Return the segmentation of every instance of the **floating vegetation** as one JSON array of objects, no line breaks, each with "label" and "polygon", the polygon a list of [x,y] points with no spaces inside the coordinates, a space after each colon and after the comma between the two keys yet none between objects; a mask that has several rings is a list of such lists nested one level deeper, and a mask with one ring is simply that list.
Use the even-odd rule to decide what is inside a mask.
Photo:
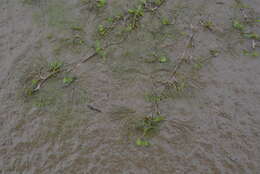
[{"label": "floating vegetation", "polygon": [[106,3],[107,5],[107,1],[105,0],[97,0],[96,3],[97,1],[97,6],[98,8],[102,8],[105,7]]},{"label": "floating vegetation", "polygon": [[141,138],[139,138],[136,140],[136,144],[137,146],[141,146],[145,147],[150,145],[149,141],[145,140]]},{"label": "floating vegetation", "polygon": [[75,78],[71,77],[64,77],[63,79],[63,83],[66,85],[68,85],[74,82],[72,81],[75,81]]},{"label": "floating vegetation", "polygon": [[160,58],[159,56],[159,62],[162,63],[166,63],[168,60],[169,59],[165,56],[161,56]]},{"label": "floating vegetation", "polygon": [[[144,35],[140,37],[147,37],[146,33],[151,34],[154,38],[159,36],[159,42],[150,47],[155,48],[150,57],[143,62],[147,63],[151,63],[147,72],[139,67],[135,67],[139,60],[136,59],[131,68],[128,64],[117,66],[114,71],[122,76],[125,74],[141,74],[145,76],[153,76],[154,67],[165,67],[174,63],[174,65],[166,70],[168,72],[157,78],[147,78],[157,85],[157,80],[161,92],[145,94],[145,102],[149,102],[155,108],[151,115],[134,121],[134,130],[140,133],[135,142],[137,146],[146,147],[151,145],[149,139],[152,134],[159,130],[160,125],[165,119],[160,113],[157,105],[165,99],[174,98],[184,95],[189,90],[191,76],[195,74],[204,67],[207,58],[192,55],[192,51],[195,47],[196,40],[195,35],[199,27],[191,24],[179,28],[171,24],[173,18],[176,24],[178,24],[177,18],[180,14],[180,10],[185,9],[184,5],[177,5],[174,10],[174,16],[168,16],[167,14],[163,17],[155,15],[160,15],[162,11],[156,12],[166,0],[141,0],[135,5],[123,12],[117,13],[108,17],[102,15],[103,21],[96,20],[93,37],[95,41],[91,48],[93,49],[90,55],[81,59],[72,65],[64,66],[64,63],[60,61],[53,61],[38,74],[28,81],[28,95],[31,95],[42,89],[44,84],[50,79],[58,80],[61,87],[71,85],[76,79],[69,73],[91,58],[98,56],[105,58],[107,54],[107,48],[112,45],[119,45],[123,47],[123,43],[131,34]],[[70,9],[62,3],[53,3],[46,9],[48,24],[55,27],[65,27],[69,33],[66,37],[56,39],[54,34],[49,34],[46,38],[56,43],[54,50],[55,56],[59,57],[61,53],[66,50],[80,53],[81,48],[94,41],[89,41],[85,34],[83,27],[85,24],[80,25],[76,22],[71,22],[70,14],[66,14]],[[260,36],[253,32],[246,33],[245,31],[248,26],[245,20],[233,20],[232,25],[233,29],[238,30],[240,34],[249,39],[259,40]],[[100,13],[108,4],[107,0],[97,0],[93,1],[83,0],[81,2],[88,6],[92,6],[88,10],[96,16],[100,18]],[[147,12],[153,17],[158,17],[157,28],[149,27],[142,31],[145,26],[145,21]],[[209,19],[200,21],[199,25],[205,29],[211,31],[215,30],[218,26]],[[42,107],[52,104],[54,98],[45,98],[41,96],[37,101],[37,106]],[[181,47],[174,43],[169,46],[167,42],[177,41],[176,37],[187,38],[187,43],[181,43]],[[243,54],[249,56],[258,57],[259,53],[255,49],[252,51],[244,50]],[[178,58],[170,57],[172,51],[180,48],[183,53]],[[219,50],[206,48],[210,55],[210,58],[219,56]],[[103,112],[90,104],[85,105],[91,110],[99,113]],[[128,53],[133,50],[122,50]],[[121,41],[112,43],[116,39]],[[69,88],[61,88],[64,90],[69,90]],[[171,49],[163,49],[167,47]],[[28,0],[28,3],[33,1]],[[165,47],[160,45],[166,45]]]},{"label": "floating vegetation", "polygon": [[136,130],[137,130],[142,133],[142,136],[136,139],[136,145],[141,146],[149,146],[150,144],[151,143],[147,140],[152,133],[156,132],[159,128],[160,123],[165,120],[165,118],[161,116],[151,117],[152,116],[147,116],[140,120],[138,120],[136,121],[135,126]]},{"label": "floating vegetation", "polygon": [[161,21],[163,25],[170,25],[171,24],[169,19],[165,17],[163,17]]},{"label": "floating vegetation", "polygon": [[96,54],[104,58],[106,55],[105,50],[104,52],[104,48],[101,47],[101,45],[100,41],[97,40],[95,44],[95,50]]},{"label": "floating vegetation", "polygon": [[241,31],[243,31],[245,28],[244,24],[243,24],[239,21],[238,20],[234,20],[233,23],[233,25],[232,25],[234,29]]},{"label": "floating vegetation", "polygon": [[213,57],[217,57],[220,53],[220,51],[215,49],[210,49],[209,52],[210,50],[210,55]]},{"label": "floating vegetation", "polygon": [[259,57],[260,55],[257,51],[253,51],[243,50],[243,54],[246,56],[257,57]]},{"label": "floating vegetation", "polygon": [[98,33],[102,36],[103,36],[107,33],[107,29],[102,25],[100,24],[98,27]]},{"label": "floating vegetation", "polygon": [[253,39],[260,40],[260,35],[255,33],[245,33],[243,36],[246,38]]},{"label": "floating vegetation", "polygon": [[49,65],[49,71],[52,72],[59,71],[61,68],[63,64],[61,61],[53,61],[55,62],[51,62]]},{"label": "floating vegetation", "polygon": [[71,27],[72,30],[82,32],[83,30],[83,28],[82,27],[78,25],[75,25]]}]

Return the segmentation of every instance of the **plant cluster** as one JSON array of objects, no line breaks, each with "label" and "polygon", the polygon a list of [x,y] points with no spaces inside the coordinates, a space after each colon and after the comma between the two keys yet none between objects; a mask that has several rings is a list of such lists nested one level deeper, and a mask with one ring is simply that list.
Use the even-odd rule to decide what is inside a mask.
[{"label": "plant cluster", "polygon": [[98,0],[96,1],[97,5],[98,8],[102,8],[106,6],[107,2],[106,0]]},{"label": "plant cluster", "polygon": [[149,146],[150,144],[150,143],[147,139],[151,134],[157,130],[158,130],[160,123],[165,120],[165,118],[161,116],[151,117],[152,116],[147,116],[142,119],[137,121],[135,125],[136,130],[140,131],[142,134],[142,136],[136,139],[136,145],[141,146]]}]

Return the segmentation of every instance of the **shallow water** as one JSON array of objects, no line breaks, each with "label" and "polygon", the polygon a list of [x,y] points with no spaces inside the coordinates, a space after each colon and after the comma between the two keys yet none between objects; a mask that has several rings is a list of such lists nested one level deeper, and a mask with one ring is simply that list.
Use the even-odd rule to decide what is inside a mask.
[{"label": "shallow water", "polygon": [[[84,174],[174,174],[258,174],[260,170],[260,85],[259,55],[252,55],[253,52],[260,52],[260,39],[247,39],[231,25],[234,20],[245,21],[245,31],[259,34],[260,5],[257,0],[231,1],[198,0],[194,1],[184,0],[166,0],[155,12],[144,11],[133,31],[127,31],[128,17],[116,24],[113,30],[107,32],[105,36],[98,35],[98,25],[110,26],[107,17],[121,14],[127,16],[127,9],[136,7],[139,1],[111,0],[103,8],[97,8],[94,1],[37,0],[24,2],[16,0],[0,0],[0,7],[0,174],[7,174],[61,174],[71,173]],[[28,97],[25,92],[31,85],[31,81],[40,75],[48,74],[48,64],[56,60],[63,62],[63,69],[69,68],[95,52],[97,41],[105,48],[106,57],[98,55],[79,65],[70,73],[63,72],[47,80],[37,93]],[[138,147],[135,142],[142,135],[134,127],[134,122],[148,116],[156,116],[158,111],[165,119],[154,134],[146,138],[151,145],[147,147]],[[77,78],[71,85],[63,84],[63,78],[68,76]],[[177,79],[179,90],[167,82],[174,82],[173,73]],[[185,52],[185,60],[177,70],[176,66]],[[163,25],[163,19],[167,19],[170,25]],[[186,45],[192,36],[192,47]],[[161,57],[166,57],[165,63]]]}]

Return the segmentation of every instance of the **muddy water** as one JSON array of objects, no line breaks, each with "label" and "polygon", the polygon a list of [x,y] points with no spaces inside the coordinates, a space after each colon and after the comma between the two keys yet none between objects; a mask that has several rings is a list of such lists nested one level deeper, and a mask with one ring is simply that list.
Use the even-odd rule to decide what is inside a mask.
[{"label": "muddy water", "polygon": [[[122,14],[139,3],[138,1],[128,1],[110,0],[104,8],[96,8],[94,1],[55,1],[39,0],[22,2],[18,0],[0,0],[0,174],[72,174],[183,174],[258,174],[260,170],[260,56],[251,52],[260,52],[260,42],[255,39],[244,38],[231,24],[234,19],[247,22],[245,31],[260,34],[260,5],[258,0],[247,0],[243,1],[227,0],[218,1],[210,0],[168,0],[153,13],[145,11],[138,23],[138,27],[133,31],[125,32],[127,20],[118,24],[115,28],[104,36],[100,36],[97,30],[99,24],[107,26],[106,17]],[[46,72],[49,63],[58,60],[63,62],[63,69],[68,67],[95,52],[96,41],[100,42],[101,46],[113,44],[106,49],[106,57],[96,56],[79,66],[70,73],[62,73],[48,80],[36,94],[27,97],[25,91],[37,74]],[[159,111],[165,118],[156,133],[148,138],[151,145],[147,147],[138,147],[135,142],[140,135],[133,127],[134,121],[155,114]],[[176,93],[171,86],[164,86],[161,82],[172,80],[172,73],[184,52],[187,59],[178,69],[176,75],[179,81],[185,83],[185,88]],[[62,82],[65,76],[72,76],[77,78],[69,87]],[[192,47],[185,47],[192,35]],[[161,24],[165,17],[171,25]],[[166,56],[166,62],[156,58]],[[252,48],[252,42],[256,44],[255,49]]]}]

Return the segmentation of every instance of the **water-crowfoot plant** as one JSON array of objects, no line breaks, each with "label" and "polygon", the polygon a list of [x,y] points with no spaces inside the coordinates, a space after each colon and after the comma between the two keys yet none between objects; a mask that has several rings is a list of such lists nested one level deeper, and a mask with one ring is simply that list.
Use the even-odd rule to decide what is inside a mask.
[{"label": "water-crowfoot plant", "polygon": [[95,1],[97,2],[97,7],[100,8],[104,7],[107,3],[107,1],[105,0],[99,0]]},{"label": "water-crowfoot plant", "polygon": [[69,85],[74,82],[75,78],[71,77],[67,77],[67,76],[63,78],[63,82],[65,85]]},{"label": "water-crowfoot plant", "polygon": [[159,58],[159,62],[162,63],[166,63],[168,60],[169,59],[165,56],[160,56]]},{"label": "water-crowfoot plant", "polygon": [[163,5],[161,4],[165,1],[163,0],[155,0],[154,3],[157,7],[158,6]]},{"label": "water-crowfoot plant", "polygon": [[51,62],[49,65],[49,70],[50,72],[54,72],[59,71],[62,66],[63,63],[59,61],[53,61],[55,62]]},{"label": "water-crowfoot plant", "polygon": [[220,53],[219,50],[214,49],[210,49],[209,51],[211,56],[213,57],[217,57]]},{"label": "water-crowfoot plant", "polygon": [[98,27],[98,33],[102,36],[104,36],[107,32],[107,30],[104,25],[100,24]]},{"label": "water-crowfoot plant", "polygon": [[246,38],[253,39],[260,40],[260,35],[255,33],[245,33],[244,36]]},{"label": "water-crowfoot plant", "polygon": [[75,25],[70,28],[74,31],[79,31],[79,32],[83,31],[83,28],[81,26]]},{"label": "water-crowfoot plant", "polygon": [[253,51],[243,50],[243,54],[246,56],[257,57],[259,57],[260,55],[257,51]]},{"label": "water-crowfoot plant", "polygon": [[238,20],[234,20],[232,25],[234,29],[238,30],[242,32],[245,28],[244,24],[243,24],[239,21]]},{"label": "water-crowfoot plant", "polygon": [[165,25],[170,25],[170,20],[168,18],[164,17],[161,19],[162,24]]},{"label": "water-crowfoot plant", "polygon": [[135,28],[137,27],[137,23],[140,17],[144,15],[144,12],[143,5],[140,5],[136,8],[132,9],[128,9],[128,13],[132,15],[132,19],[131,28]]},{"label": "water-crowfoot plant", "polygon": [[136,121],[135,128],[142,133],[142,137],[139,137],[136,141],[136,145],[141,146],[149,146],[150,144],[148,140],[146,140],[152,132],[156,132],[154,131],[158,130],[160,123],[165,120],[165,118],[161,116],[151,117],[153,116],[147,116],[140,120]]},{"label": "water-crowfoot plant", "polygon": [[95,46],[95,50],[96,54],[104,58],[106,54],[105,54],[104,50],[101,46],[101,45],[100,41],[96,41]]},{"label": "water-crowfoot plant", "polygon": [[146,147],[150,145],[149,141],[145,140],[142,138],[138,138],[136,141],[136,145],[139,146],[141,146]]}]

